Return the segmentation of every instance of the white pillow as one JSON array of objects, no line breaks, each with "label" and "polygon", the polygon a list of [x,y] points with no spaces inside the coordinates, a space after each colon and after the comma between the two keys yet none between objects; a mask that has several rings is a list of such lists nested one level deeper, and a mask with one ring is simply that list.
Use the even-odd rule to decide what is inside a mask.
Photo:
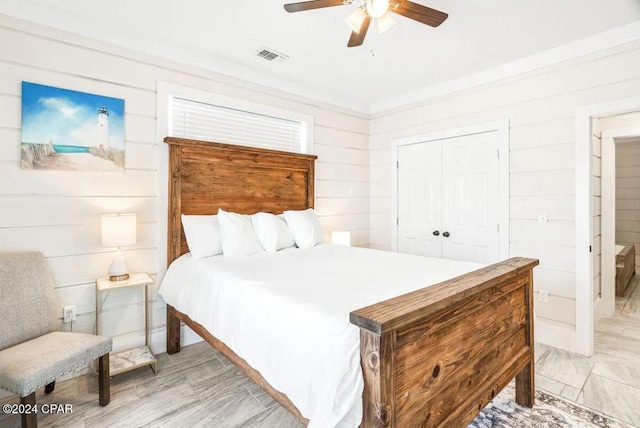
[{"label": "white pillow", "polygon": [[189,250],[193,258],[197,259],[222,254],[221,238],[219,222],[216,215],[186,215],[182,214],[181,219]]},{"label": "white pillow", "polygon": [[295,241],[295,242],[299,248],[309,248],[324,242],[324,232],[320,223],[313,209],[309,208],[310,209],[299,211],[284,211],[284,216]]},{"label": "white pillow", "polygon": [[284,219],[273,214],[261,212],[251,216],[251,220],[259,241],[265,251],[272,253],[282,249],[295,246],[295,242]]},{"label": "white pillow", "polygon": [[236,257],[258,253],[264,251],[259,241],[253,226],[250,216],[229,212],[219,209],[218,214],[218,218],[220,225],[222,248],[225,257]]}]

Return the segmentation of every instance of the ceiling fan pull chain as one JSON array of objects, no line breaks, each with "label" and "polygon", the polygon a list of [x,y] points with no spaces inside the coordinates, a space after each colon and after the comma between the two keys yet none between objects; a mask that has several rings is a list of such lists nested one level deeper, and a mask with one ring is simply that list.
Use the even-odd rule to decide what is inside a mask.
[{"label": "ceiling fan pull chain", "polygon": [[370,38],[371,48],[370,53],[372,57],[375,57],[375,37],[371,37],[373,38]]}]

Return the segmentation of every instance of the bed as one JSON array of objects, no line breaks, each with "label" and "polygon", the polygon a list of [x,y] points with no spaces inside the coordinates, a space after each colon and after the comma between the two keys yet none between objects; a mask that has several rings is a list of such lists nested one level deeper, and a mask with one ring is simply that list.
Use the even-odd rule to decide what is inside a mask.
[{"label": "bed", "polygon": [[[283,287],[281,277],[270,277],[274,260],[263,254],[252,261],[252,266],[264,266],[249,277],[240,276],[242,286],[225,286],[225,276],[234,271],[236,285],[239,273],[247,270],[222,259],[209,261],[215,268],[203,266],[183,268],[188,272],[207,272],[195,276],[217,275],[218,288],[242,295],[220,293],[228,304],[212,305],[208,312],[194,311],[179,297],[170,297],[167,303],[167,351],[171,354],[180,351],[180,327],[183,322],[229,359],[305,425],[323,427],[323,414],[299,397],[297,390],[260,361],[260,356],[239,344],[251,326],[263,324],[280,313],[274,296],[286,296],[287,307],[299,316],[279,325],[272,337],[288,337],[301,353],[319,364],[332,361],[342,365],[335,352],[336,343],[351,344],[350,352],[339,351],[351,361],[348,374],[361,380],[345,379],[352,389],[334,391],[333,405],[357,403],[356,410],[345,411],[343,420],[334,420],[336,426],[391,427],[420,426],[466,426],[493,397],[515,377],[516,383],[516,402],[532,408],[534,401],[533,269],[539,262],[533,259],[515,258],[484,267],[451,261],[451,268],[443,268],[449,262],[363,249],[342,249],[332,245],[322,245],[308,253],[295,249],[271,256],[290,264],[289,258],[302,257],[334,260],[322,266],[336,266],[338,270],[299,277],[297,281],[303,284],[324,278],[325,284],[337,282],[336,277],[351,283],[344,305],[327,311],[333,305],[321,304],[319,296],[284,295],[281,288],[269,295],[261,295],[270,287]],[[174,267],[191,262],[180,221],[181,214],[213,214],[219,209],[249,214],[261,211],[275,213],[309,208],[314,206],[314,156],[167,137],[169,148],[169,199],[168,260]],[[361,263],[379,265],[388,260],[401,267],[395,275],[425,275],[425,285],[413,282],[410,288],[380,289],[374,293],[365,287],[375,282],[378,275],[341,278],[339,260],[351,261],[362,257]],[[215,325],[222,319],[229,320],[223,309],[236,304],[249,322],[231,324],[237,331],[231,337]],[[269,364],[276,366],[287,356],[273,351]],[[250,302],[257,299],[263,304],[252,308]],[[367,302],[363,307],[349,307],[356,302]],[[353,423],[353,415],[360,415],[358,422]],[[186,280],[183,289],[190,289]]]},{"label": "bed", "polygon": [[615,245],[616,259],[616,296],[620,297],[624,297],[627,288],[635,272],[635,247],[632,243],[628,245]]}]

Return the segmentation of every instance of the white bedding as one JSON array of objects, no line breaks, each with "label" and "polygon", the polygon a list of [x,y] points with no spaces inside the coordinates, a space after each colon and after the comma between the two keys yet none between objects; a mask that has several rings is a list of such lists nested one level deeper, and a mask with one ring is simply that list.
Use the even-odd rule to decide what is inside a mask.
[{"label": "white bedding", "polygon": [[196,259],[187,254],[172,262],[158,291],[165,301],[203,326],[253,367],[276,389],[286,394],[303,415],[310,420],[309,427],[356,427],[361,423],[363,380],[360,366],[359,345],[359,328],[349,323],[349,312],[471,271],[484,266],[479,264],[415,256],[328,244],[306,249],[293,248],[273,253],[263,253],[232,259],[221,256]]}]

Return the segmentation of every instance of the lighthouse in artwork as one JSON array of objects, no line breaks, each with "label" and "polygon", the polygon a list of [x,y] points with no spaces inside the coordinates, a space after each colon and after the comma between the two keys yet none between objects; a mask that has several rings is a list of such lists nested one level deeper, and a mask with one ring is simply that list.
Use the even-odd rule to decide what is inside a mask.
[{"label": "lighthouse in artwork", "polygon": [[109,110],[105,107],[100,107],[98,110],[98,141],[97,145],[99,150],[109,150]]}]

